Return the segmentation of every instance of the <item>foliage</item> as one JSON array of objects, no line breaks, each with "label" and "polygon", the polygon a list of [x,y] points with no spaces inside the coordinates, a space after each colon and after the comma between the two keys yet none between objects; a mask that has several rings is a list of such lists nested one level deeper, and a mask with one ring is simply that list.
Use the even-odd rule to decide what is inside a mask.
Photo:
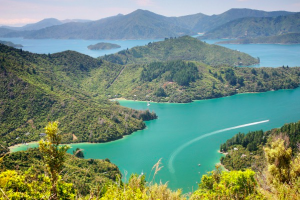
[{"label": "foliage", "polygon": [[189,86],[190,82],[195,82],[195,80],[199,78],[197,66],[193,63],[188,63],[181,61],[174,61],[172,62],[168,62],[164,63],[158,62],[151,63],[143,68],[143,70],[140,77],[141,81],[145,82],[149,82],[162,76],[165,75],[165,79],[166,81],[175,82],[179,85],[184,86]]},{"label": "foliage", "polygon": [[79,158],[84,158],[84,155],[82,149],[76,148],[75,152],[73,149],[73,155]]},{"label": "foliage", "polygon": [[289,183],[291,180],[290,173],[292,173],[292,169],[290,169],[291,165],[292,153],[292,149],[290,148],[286,149],[285,145],[285,141],[281,139],[279,139],[271,143],[271,147],[265,147],[264,149],[268,166],[268,173],[269,171],[268,181],[272,184],[285,183]]},{"label": "foliage", "polygon": [[[225,167],[226,169],[233,170],[244,170],[247,168],[251,168],[256,171],[261,171],[265,166],[266,160],[264,154],[263,147],[272,141],[272,138],[284,137],[290,139],[285,139],[288,141],[286,145],[291,148],[292,152],[291,152],[293,156],[299,151],[300,135],[300,120],[299,122],[286,124],[279,128],[274,129],[265,132],[261,131],[253,131],[246,134],[242,133],[238,133],[230,139],[229,139],[224,143],[220,145],[220,151],[227,155],[221,158],[221,162]],[[235,147],[239,150],[234,150]]]},{"label": "foliage", "polygon": [[169,39],[164,41],[151,43],[145,46],[139,46],[110,55],[101,58],[111,62],[121,64],[143,64],[145,63],[180,60],[192,61],[196,61],[211,65],[219,65],[224,64],[232,66],[236,66],[243,62],[243,65],[252,65],[258,63],[258,60],[252,57],[247,54],[225,48],[220,46],[207,44],[199,40],[189,36],[184,36],[182,37]]},{"label": "foliage", "polygon": [[251,170],[247,170],[243,172],[241,171],[234,171],[228,172],[220,170],[220,166],[217,166],[215,171],[209,172],[207,174],[202,176],[201,181],[199,185],[199,189],[195,191],[192,195],[190,199],[238,199],[264,199],[262,195],[259,192],[257,188],[257,183],[255,179],[255,173]]},{"label": "foliage", "polygon": [[165,200],[169,199],[176,200],[185,199],[185,198],[181,196],[181,191],[179,190],[175,191],[171,191],[167,186],[167,184],[161,184],[163,183],[157,184],[158,183],[152,184],[151,183],[151,182],[147,184],[145,180],[145,175],[141,175],[133,174],[130,178],[128,182],[129,183],[124,184],[119,182],[120,183],[115,183],[108,186],[107,190],[102,198],[99,199],[103,200],[116,199],[129,200],[133,199],[150,200],[158,199]]},{"label": "foliage", "polygon": [[267,182],[271,188],[271,192],[265,191],[267,193],[273,193],[277,199],[299,199],[300,197],[300,167],[300,153],[298,153],[296,157],[292,159],[292,149],[286,147],[286,141],[280,138],[274,141],[269,144],[271,145],[264,148],[265,153],[267,162],[267,172],[266,170],[267,178]]},{"label": "foliage", "polygon": [[[77,196],[83,197],[93,192],[98,190],[98,188],[104,188],[106,184],[108,184],[111,182],[116,181],[117,177],[121,175],[121,174],[117,166],[111,163],[110,163],[108,159],[104,160],[92,159],[82,159],[66,153],[66,160],[64,166],[64,170],[60,174],[63,180],[68,183],[72,183],[77,192]],[[3,159],[2,169],[0,167],[0,171],[11,170],[20,170],[20,172],[24,172],[31,168],[32,173],[37,174],[45,174],[45,166],[42,160],[42,154],[35,148],[30,150],[11,153],[5,156]]]},{"label": "foliage", "polygon": [[51,192],[51,199],[58,199],[58,196],[57,185],[59,181],[59,175],[63,169],[64,164],[65,160],[65,155],[67,151],[70,147],[67,145],[59,146],[61,142],[62,138],[61,134],[59,131],[58,126],[58,122],[56,121],[54,122],[49,122],[45,129],[46,136],[46,140],[41,140],[39,143],[39,149],[43,156],[43,160],[45,164],[47,170],[50,175],[51,185],[52,183]]},{"label": "foliage", "polygon": [[[1,190],[0,197],[2,199],[52,199],[50,192],[52,186],[51,183],[50,178],[42,174],[36,174],[30,170],[23,172],[18,172],[14,170],[8,170],[0,173],[0,188]],[[57,197],[61,199],[73,199],[75,196],[75,191],[71,184],[61,181],[61,177],[58,177],[60,181],[59,182],[56,187],[58,192]]]},{"label": "foliage", "polygon": [[267,141],[268,133],[267,131],[265,135],[262,130],[258,131],[252,131],[246,134],[242,133],[239,133],[234,136],[230,139],[229,139],[225,142],[227,143],[221,144],[220,149],[221,152],[226,152],[231,149],[233,145],[241,145],[249,151],[257,151],[259,146],[260,145],[264,145]]}]

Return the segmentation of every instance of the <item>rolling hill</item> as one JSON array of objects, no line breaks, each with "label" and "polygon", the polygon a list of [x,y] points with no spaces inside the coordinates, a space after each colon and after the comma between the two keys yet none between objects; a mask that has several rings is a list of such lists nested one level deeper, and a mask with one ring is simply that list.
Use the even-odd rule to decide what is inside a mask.
[{"label": "rolling hill", "polygon": [[[40,139],[40,133],[44,132],[43,128],[47,122],[57,120],[61,122],[61,131],[64,133],[63,138],[63,142],[104,142],[114,140],[120,138],[137,130],[143,129],[145,125],[142,120],[147,120],[156,118],[156,114],[152,114],[148,111],[137,111],[119,106],[118,104],[109,101],[101,93],[104,89],[118,74],[122,67],[105,61],[95,59],[85,55],[70,51],[50,55],[40,54],[35,54],[13,48],[0,44],[0,74],[1,78],[0,87],[1,94],[0,101],[0,121],[1,125],[0,134],[0,141],[1,147],[10,146],[17,143],[33,141]],[[90,87],[89,83],[91,76],[98,78],[97,87],[100,92]]]},{"label": "rolling hill", "polygon": [[259,62],[258,60],[252,57],[247,54],[232,50],[216,45],[211,45],[189,36],[182,36],[184,37],[165,39],[165,41],[150,43],[148,45],[135,47],[129,50],[124,50],[114,54],[101,57],[110,62],[121,64],[131,64],[144,63],[156,61],[185,60],[202,62],[210,65],[215,65],[224,64],[233,66],[242,65],[251,65],[255,64]]}]

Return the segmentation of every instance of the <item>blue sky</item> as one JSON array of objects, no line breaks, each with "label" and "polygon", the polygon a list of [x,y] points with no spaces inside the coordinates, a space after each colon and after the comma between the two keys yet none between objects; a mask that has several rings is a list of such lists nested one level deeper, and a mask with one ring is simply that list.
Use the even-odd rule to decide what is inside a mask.
[{"label": "blue sky", "polygon": [[232,8],[248,8],[269,11],[282,10],[300,12],[300,0],[0,0],[0,24],[5,25],[14,25],[18,26],[39,21],[45,18],[53,17],[61,20],[66,19],[88,19],[95,20],[110,16],[116,15],[120,13],[127,14],[137,9],[142,9],[149,10],[158,14],[169,16],[180,16],[198,13],[201,13],[209,15],[222,13]]}]

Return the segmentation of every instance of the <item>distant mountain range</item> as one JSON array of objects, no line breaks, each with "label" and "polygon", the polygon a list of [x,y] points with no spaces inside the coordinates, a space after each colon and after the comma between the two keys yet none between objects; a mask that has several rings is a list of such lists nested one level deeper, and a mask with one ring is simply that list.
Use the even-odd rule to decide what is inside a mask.
[{"label": "distant mountain range", "polygon": [[65,23],[75,22],[79,22],[83,23],[86,22],[90,22],[93,20],[76,19],[72,19],[60,20],[53,18],[46,18],[36,23],[28,24],[24,26],[20,27],[2,26],[0,28],[3,28],[16,31],[27,31],[38,30],[49,27],[57,25],[61,25]]},{"label": "distant mountain range", "polygon": [[194,35],[201,32],[207,32],[218,29],[218,27],[223,26],[227,23],[243,18],[244,19],[259,19],[262,17],[269,17],[288,16],[294,14],[293,12],[279,11],[270,12],[247,9],[232,9],[218,15],[209,16],[201,13],[178,17],[167,17],[145,10],[140,10],[140,9],[126,15],[118,15],[94,21],[78,20],[68,20],[60,21],[56,19],[46,19],[34,24],[27,25],[18,29],[9,27],[4,27],[0,28],[0,37],[22,37],[30,39],[42,39],[46,38],[63,39],[148,39],[174,37],[185,35]]},{"label": "distant mountain range", "polygon": [[251,38],[265,36],[272,36],[284,34],[289,33],[300,33],[300,13],[295,13],[295,14],[273,17],[263,17],[257,18],[253,17],[243,18],[231,21],[216,28],[212,30],[207,32],[202,38],[210,39],[227,38]]}]

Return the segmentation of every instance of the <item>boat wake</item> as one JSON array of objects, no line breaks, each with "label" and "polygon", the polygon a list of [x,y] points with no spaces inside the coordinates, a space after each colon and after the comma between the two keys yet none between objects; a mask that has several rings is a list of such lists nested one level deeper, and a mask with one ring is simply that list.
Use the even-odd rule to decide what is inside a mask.
[{"label": "boat wake", "polygon": [[171,173],[175,173],[175,170],[173,164],[175,157],[185,148],[193,143],[198,141],[202,139],[210,136],[213,135],[223,132],[227,131],[244,127],[251,126],[263,123],[269,122],[269,120],[264,120],[262,121],[261,121],[245,124],[228,128],[219,130],[202,135],[182,145],[174,151],[170,157],[170,158],[168,162],[168,166],[169,170]]}]

